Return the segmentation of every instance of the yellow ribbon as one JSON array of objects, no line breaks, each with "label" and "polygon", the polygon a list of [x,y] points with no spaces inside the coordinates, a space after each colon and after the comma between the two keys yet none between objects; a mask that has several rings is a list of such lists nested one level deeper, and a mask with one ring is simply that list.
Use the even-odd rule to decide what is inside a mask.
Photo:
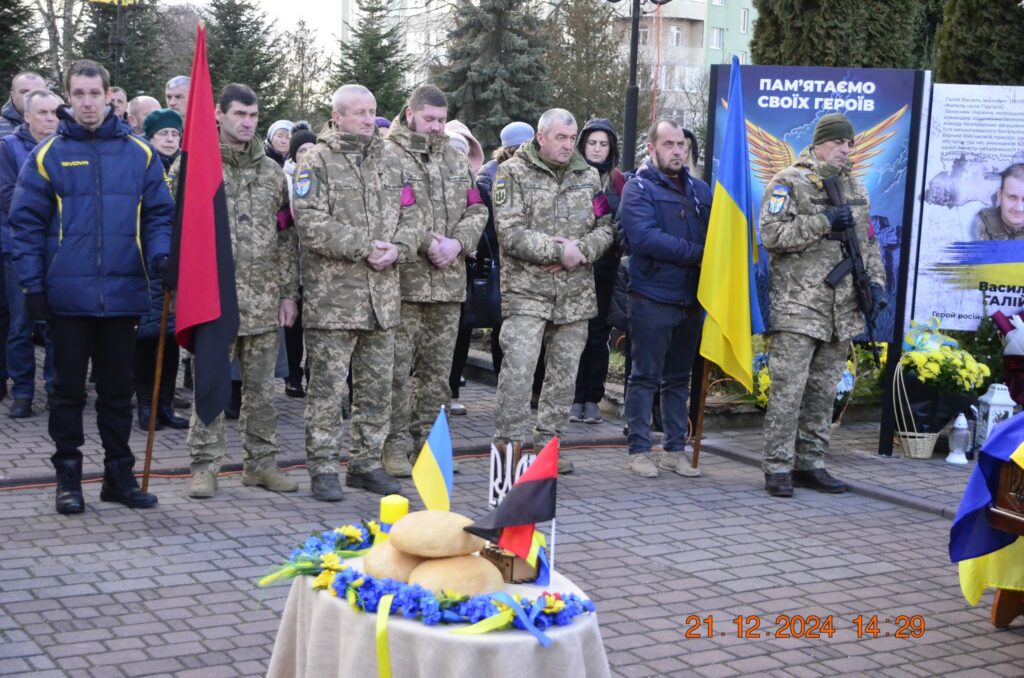
[{"label": "yellow ribbon", "polygon": [[390,613],[390,608],[395,594],[386,594],[380,598],[376,619],[376,647],[379,678],[391,678],[391,671],[387,631],[387,624]]},{"label": "yellow ribbon", "polygon": [[480,634],[503,628],[510,624],[514,618],[515,612],[511,609],[507,609],[472,625],[451,630],[451,633],[463,635]]}]

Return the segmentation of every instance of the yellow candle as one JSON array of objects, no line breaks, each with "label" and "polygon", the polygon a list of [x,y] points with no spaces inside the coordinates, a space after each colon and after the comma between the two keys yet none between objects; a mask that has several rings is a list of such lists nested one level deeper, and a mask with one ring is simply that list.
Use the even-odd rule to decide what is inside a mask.
[{"label": "yellow candle", "polygon": [[391,494],[381,498],[380,505],[380,521],[382,526],[387,525],[389,530],[391,526],[399,519],[409,513],[409,501],[406,497],[395,494]]}]

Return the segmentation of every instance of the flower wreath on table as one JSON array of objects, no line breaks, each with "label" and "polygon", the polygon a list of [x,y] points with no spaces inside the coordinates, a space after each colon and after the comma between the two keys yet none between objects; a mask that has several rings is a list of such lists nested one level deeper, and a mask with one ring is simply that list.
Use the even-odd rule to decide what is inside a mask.
[{"label": "flower wreath on table", "polygon": [[593,602],[574,593],[544,593],[533,601],[521,595],[498,592],[469,597],[447,590],[440,597],[416,584],[408,584],[391,579],[372,577],[352,567],[343,560],[366,555],[382,530],[376,521],[364,521],[360,526],[345,525],[324,533],[315,533],[291,553],[287,562],[258,582],[259,587],[267,586],[279,580],[303,575],[314,576],[313,588],[347,600],[354,609],[370,613],[387,614],[400,612],[404,618],[417,620],[427,625],[446,624],[471,624],[452,633],[472,634],[511,628],[529,631],[546,647],[551,641],[542,631],[552,626],[570,625],[576,616],[597,611]]}]

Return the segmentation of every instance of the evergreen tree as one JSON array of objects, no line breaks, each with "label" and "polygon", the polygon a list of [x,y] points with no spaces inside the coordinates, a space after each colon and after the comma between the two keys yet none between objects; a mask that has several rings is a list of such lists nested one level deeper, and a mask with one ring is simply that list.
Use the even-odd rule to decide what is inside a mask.
[{"label": "evergreen tree", "polygon": [[195,7],[188,5],[168,5],[162,2],[159,13],[160,39],[153,45],[160,68],[160,72],[151,94],[163,102],[165,83],[174,76],[191,74],[192,64],[194,55],[197,26],[201,18]]},{"label": "evergreen tree", "polygon": [[331,82],[333,90],[345,84],[360,84],[366,87],[373,93],[376,100],[378,114],[390,118],[398,114],[406,102],[409,91],[404,84],[405,75],[411,68],[411,60],[401,51],[402,37],[399,26],[386,27],[391,0],[357,0],[360,18],[356,26],[352,28],[352,40],[340,44],[340,58],[335,66]]},{"label": "evergreen tree", "polygon": [[227,83],[242,83],[253,89],[259,99],[261,129],[266,129],[274,121],[282,117],[285,106],[283,99],[283,84],[284,49],[281,39],[274,32],[274,25],[251,0],[212,0],[209,4],[208,57],[215,98]]},{"label": "evergreen tree", "polygon": [[325,120],[328,103],[327,88],[322,78],[329,63],[321,48],[317,45],[314,32],[304,20],[300,20],[293,31],[284,34],[284,43],[286,56],[284,82],[285,115],[289,120],[296,121],[305,118],[316,132]]},{"label": "evergreen tree", "polygon": [[937,32],[943,18],[943,7],[946,0],[921,0],[918,7],[913,48],[913,67],[925,70],[933,70],[935,66]]},{"label": "evergreen tree", "polygon": [[124,25],[122,56],[120,69],[115,68],[114,40],[117,34],[117,8],[110,5],[92,4],[83,22],[79,55],[96,61],[105,65],[110,73],[112,84],[116,83],[126,91],[129,100],[138,95],[159,91],[157,98],[162,100],[163,82],[160,78],[162,70],[155,45],[162,41],[161,24],[157,0],[139,0],[135,5],[121,8]]},{"label": "evergreen tree", "polygon": [[758,14],[751,43],[752,58],[755,63],[764,64],[851,67],[908,68],[914,63],[913,39],[920,3],[927,0],[886,3],[867,3],[862,0],[838,0],[812,5],[802,0],[753,0]]},{"label": "evergreen tree", "polygon": [[24,0],[8,0],[0,4],[0,33],[3,37],[3,48],[0,52],[0,103],[8,98],[12,79],[19,71],[36,68],[38,59],[36,33],[32,10],[25,4]]},{"label": "evergreen tree", "polygon": [[1021,28],[1024,23],[1024,11],[1017,0],[947,0],[944,9],[944,17],[937,36],[936,81],[951,83],[1017,85],[1024,84],[1024,51],[1021,47]]},{"label": "evergreen tree", "polygon": [[622,83],[627,80],[627,64],[613,32],[613,6],[603,0],[565,0],[552,17],[552,37],[546,60],[552,89],[552,105],[570,110],[582,126],[591,117],[608,117],[616,129],[622,130],[624,99]]},{"label": "evergreen tree", "polygon": [[480,0],[478,5],[470,0],[462,0],[458,6],[456,26],[449,38],[449,66],[441,79],[441,86],[448,95],[450,119],[456,117],[467,125],[485,148],[494,148],[500,145],[499,130],[511,121],[524,121],[534,125],[542,112],[549,106],[551,88],[544,62],[547,37],[540,22],[521,0]]}]

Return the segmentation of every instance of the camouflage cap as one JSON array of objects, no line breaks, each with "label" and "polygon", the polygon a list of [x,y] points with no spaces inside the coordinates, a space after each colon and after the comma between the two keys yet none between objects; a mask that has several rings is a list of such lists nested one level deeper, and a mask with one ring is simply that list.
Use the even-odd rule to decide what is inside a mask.
[{"label": "camouflage cap", "polygon": [[846,116],[840,113],[829,113],[820,118],[815,128],[812,145],[818,145],[828,141],[843,139],[848,139],[852,141],[854,138],[854,130],[851,122]]}]

